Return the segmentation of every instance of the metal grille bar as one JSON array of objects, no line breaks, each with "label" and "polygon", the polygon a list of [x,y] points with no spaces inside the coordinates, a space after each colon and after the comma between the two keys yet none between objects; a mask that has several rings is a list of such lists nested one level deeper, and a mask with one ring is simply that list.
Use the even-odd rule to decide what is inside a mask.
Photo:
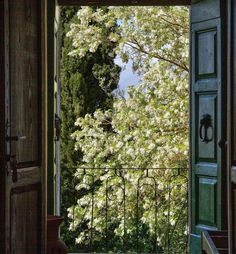
[{"label": "metal grille bar", "polygon": [[71,229],[77,232],[78,238],[75,244],[79,253],[152,253],[179,254],[187,253],[187,245],[188,191],[188,169],[184,168],[78,168],[76,172],[72,187],[74,191],[75,205],[70,208]]}]

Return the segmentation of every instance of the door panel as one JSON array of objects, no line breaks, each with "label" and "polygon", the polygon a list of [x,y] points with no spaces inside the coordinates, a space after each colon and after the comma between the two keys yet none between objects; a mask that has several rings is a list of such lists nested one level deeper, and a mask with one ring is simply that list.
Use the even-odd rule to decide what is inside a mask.
[{"label": "door panel", "polygon": [[26,163],[30,162],[37,165],[39,160],[39,107],[40,95],[39,91],[40,83],[40,1],[35,1],[25,0],[24,2],[16,0],[9,0],[9,15],[15,18],[10,18],[9,22],[10,49],[10,62],[11,70],[10,74],[11,94],[10,96],[11,100],[11,123],[10,132],[12,137],[19,137],[19,141],[11,140],[11,152],[16,155],[17,163]]},{"label": "door panel", "polygon": [[40,185],[35,184],[33,185],[29,185],[12,189],[11,194],[11,207],[10,211],[11,221],[11,225],[10,229],[11,235],[11,240],[10,244],[11,248],[11,253],[17,254],[26,253],[35,254],[39,253],[40,247],[41,236],[40,231],[40,222],[41,216],[40,212],[41,208],[40,206],[41,202],[40,191]]},{"label": "door panel", "polygon": [[213,227],[217,227],[217,216],[216,218],[217,210],[217,206],[216,208],[217,200],[216,201],[217,194],[217,181],[214,177],[197,176],[197,183],[196,187],[198,192],[198,200],[196,200],[196,207],[198,208],[196,216],[196,224],[199,225],[207,225]]},{"label": "door panel", "polygon": [[22,1],[14,0],[5,0],[5,19],[6,25],[5,36],[8,42],[6,49],[7,68],[6,83],[6,98],[5,103],[6,107],[6,160],[7,164],[6,209],[7,213],[6,226],[6,236],[7,254],[35,254],[41,253],[42,233],[43,224],[42,197],[42,176],[43,174],[41,164],[41,139],[43,138],[41,113],[42,69],[42,53],[41,42],[42,38],[41,25],[41,3],[44,1],[34,0],[26,0]]}]

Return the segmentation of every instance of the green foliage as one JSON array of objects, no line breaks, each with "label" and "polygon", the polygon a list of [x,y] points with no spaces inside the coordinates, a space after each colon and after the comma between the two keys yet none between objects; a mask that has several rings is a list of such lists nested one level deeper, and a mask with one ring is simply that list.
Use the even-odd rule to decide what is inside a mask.
[{"label": "green foliage", "polygon": [[[112,109],[104,111],[96,110],[94,114],[87,114],[77,119],[76,124],[78,128],[73,135],[75,141],[75,150],[82,152],[83,156],[82,160],[77,161],[76,177],[79,183],[76,188],[78,200],[76,205],[68,209],[71,222],[70,228],[79,230],[76,240],[80,246],[89,245],[91,229],[94,234],[94,245],[97,251],[104,251],[100,245],[106,242],[105,236],[107,228],[104,218],[104,211],[106,207],[107,187],[107,179],[110,179],[111,191],[113,197],[109,204],[110,210],[107,220],[109,225],[108,232],[111,237],[110,250],[114,252],[122,251],[122,243],[124,235],[129,243],[130,251],[135,252],[134,242],[137,237],[137,226],[141,236],[140,243],[143,252],[151,252],[153,243],[151,239],[155,238],[160,251],[172,253],[185,253],[186,247],[184,239],[187,232],[186,216],[187,212],[186,193],[186,184],[187,170],[180,175],[173,177],[172,170],[152,171],[145,178],[145,170],[130,170],[116,173],[108,168],[157,168],[188,167],[188,20],[188,9],[183,7],[110,7],[106,10],[84,7],[79,10],[70,30],[67,35],[73,40],[73,48],[70,53],[73,57],[86,58],[86,54],[94,52],[106,43],[115,43],[112,55],[118,54],[124,61],[133,60],[133,68],[143,76],[138,88],[130,87],[128,91],[128,98],[115,98]],[[122,211],[123,194],[122,189],[122,178],[126,183],[126,213],[127,233],[124,228],[124,215]],[[139,207],[138,221],[133,214],[137,209],[137,194],[138,190],[146,194]],[[105,170],[96,171],[91,169],[85,172],[80,168],[104,168]],[[100,72],[96,70],[100,83],[104,80]],[[91,205],[91,193],[94,193],[94,210]],[[171,247],[167,239],[171,230]],[[158,190],[158,195],[153,197],[154,190]],[[139,179],[145,182],[139,187]],[[171,201],[171,211],[168,205]],[[156,210],[158,202],[158,214]]]},{"label": "green foliage", "polygon": [[[88,52],[82,59],[79,57],[71,57],[68,55],[72,49],[72,42],[70,38],[66,37],[66,33],[70,30],[70,25],[75,19],[78,8],[64,7],[61,13],[61,24],[62,46],[61,73],[61,81],[62,85],[61,98],[62,133],[61,134],[61,167],[62,171],[61,178],[61,192],[62,200],[61,200],[63,216],[65,217],[65,222],[62,228],[62,236],[68,246],[73,246],[76,233],[68,232],[69,223],[67,217],[67,208],[75,204],[77,200],[75,199],[73,186],[74,172],[76,166],[82,157],[81,151],[74,151],[75,141],[71,139],[71,135],[77,128],[74,124],[78,116],[82,117],[88,113],[92,113],[97,109],[107,110],[112,107],[113,99],[111,92],[117,87],[119,76],[120,68],[113,63],[114,56],[109,56],[109,52],[113,52],[114,44],[109,42],[99,46],[93,53]],[[101,86],[101,77],[105,77],[104,78]]]}]

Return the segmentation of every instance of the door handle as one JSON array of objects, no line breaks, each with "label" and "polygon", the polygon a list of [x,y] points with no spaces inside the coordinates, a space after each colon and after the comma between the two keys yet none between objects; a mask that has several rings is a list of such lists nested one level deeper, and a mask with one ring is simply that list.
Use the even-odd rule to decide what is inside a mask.
[{"label": "door handle", "polygon": [[[212,141],[213,139],[214,134],[213,132],[214,132],[212,124],[212,120],[211,115],[207,114],[205,114],[202,116],[202,120],[201,118],[200,122],[199,135],[202,142],[206,143],[206,144]],[[212,130],[212,135],[209,139],[208,134],[208,130],[210,129]]]}]

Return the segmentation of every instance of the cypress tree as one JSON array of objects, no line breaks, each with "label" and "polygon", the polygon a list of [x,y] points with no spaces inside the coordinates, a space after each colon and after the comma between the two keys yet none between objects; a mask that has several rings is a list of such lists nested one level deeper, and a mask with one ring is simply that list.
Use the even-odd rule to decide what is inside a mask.
[{"label": "cypress tree", "polygon": [[[61,132],[61,211],[64,218],[64,223],[61,230],[62,237],[66,244],[70,248],[69,251],[77,251],[71,247],[75,245],[75,238],[79,235],[75,232],[68,231],[69,225],[69,220],[67,216],[67,208],[75,205],[78,198],[75,189],[74,175],[77,163],[82,157],[81,152],[74,150],[74,142],[70,136],[75,130],[75,122],[78,117],[82,117],[87,113],[92,113],[98,108],[106,110],[112,107],[113,101],[112,91],[117,88],[119,79],[120,68],[114,62],[115,57],[109,54],[115,45],[112,43],[108,43],[101,45],[95,53],[87,53],[83,58],[68,56],[69,52],[73,50],[71,39],[66,36],[71,24],[76,17],[77,7],[63,7],[61,13],[61,20],[60,29],[62,38],[61,73],[61,117],[62,121]],[[104,77],[106,82],[102,88],[99,84],[98,75]]]}]

